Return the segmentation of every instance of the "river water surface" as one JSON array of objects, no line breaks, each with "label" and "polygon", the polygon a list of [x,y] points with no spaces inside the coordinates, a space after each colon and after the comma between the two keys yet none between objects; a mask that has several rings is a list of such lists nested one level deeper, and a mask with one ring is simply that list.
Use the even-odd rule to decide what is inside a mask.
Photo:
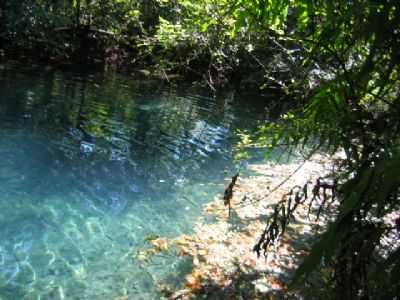
[{"label": "river water surface", "polygon": [[134,259],[134,254],[145,246],[145,238],[150,235],[173,236],[188,232],[201,211],[201,205],[224,189],[224,179],[236,170],[232,162],[232,146],[235,141],[234,133],[238,129],[252,129],[260,121],[270,117],[271,111],[266,108],[267,100],[254,97],[239,97],[230,92],[214,97],[198,89],[181,86],[173,87],[154,81],[136,81],[124,75],[59,71],[41,67],[2,66],[0,70],[0,299],[112,299],[126,294],[131,299],[158,299],[155,282],[161,280],[172,283],[178,282],[185,273],[185,263],[178,259],[167,260],[155,266],[145,268]]}]

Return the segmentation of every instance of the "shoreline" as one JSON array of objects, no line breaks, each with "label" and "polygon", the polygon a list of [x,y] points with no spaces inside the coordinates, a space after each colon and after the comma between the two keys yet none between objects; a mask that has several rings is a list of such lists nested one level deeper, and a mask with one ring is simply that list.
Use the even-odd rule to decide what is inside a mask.
[{"label": "shoreline", "polygon": [[312,237],[328,220],[326,215],[322,214],[319,221],[307,219],[308,206],[301,207],[295,215],[295,221],[291,222],[287,231],[269,253],[267,257],[257,257],[256,253],[252,251],[266,225],[268,218],[273,213],[273,207],[294,185],[303,185],[308,181],[314,182],[319,177],[326,176],[331,169],[332,161],[327,155],[315,154],[307,162],[293,162],[286,164],[258,163],[249,165],[248,169],[252,174],[246,177],[239,177],[238,181],[233,190],[231,213],[230,217],[221,195],[216,196],[212,201],[204,205],[202,215],[194,225],[193,234],[183,235],[173,239],[160,238],[149,241],[150,247],[139,254],[139,259],[145,260],[148,255],[156,255],[173,250],[178,256],[191,258],[193,266],[191,272],[186,276],[183,289],[177,291],[163,284],[158,285],[161,291],[168,299],[191,299],[195,297],[210,299],[259,299],[269,296],[281,297],[285,295],[289,279],[303,257],[307,255]]}]

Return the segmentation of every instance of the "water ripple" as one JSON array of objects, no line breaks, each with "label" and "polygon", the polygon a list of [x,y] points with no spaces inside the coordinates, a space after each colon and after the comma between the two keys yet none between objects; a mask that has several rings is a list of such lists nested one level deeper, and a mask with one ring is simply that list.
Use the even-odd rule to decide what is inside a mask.
[{"label": "water ripple", "polygon": [[175,236],[189,230],[198,216],[204,201],[222,191],[214,183],[223,181],[226,169],[233,172],[235,166],[231,163],[233,134],[236,129],[252,128],[263,117],[263,111],[249,99],[236,99],[231,96],[213,96],[185,85],[175,89],[158,82],[136,81],[118,74],[87,74],[43,69],[38,67],[10,67],[0,71],[0,257],[0,299],[114,299],[126,292],[135,299],[159,299],[154,281],[179,273],[180,263],[171,257],[157,268],[144,270],[132,257],[145,245],[145,237],[151,235]]}]

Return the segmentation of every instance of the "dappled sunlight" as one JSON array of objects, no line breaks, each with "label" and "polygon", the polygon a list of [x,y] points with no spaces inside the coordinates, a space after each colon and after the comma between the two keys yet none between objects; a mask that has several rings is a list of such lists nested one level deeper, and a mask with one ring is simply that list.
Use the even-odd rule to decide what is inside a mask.
[{"label": "dappled sunlight", "polygon": [[161,82],[133,81],[123,75],[113,74],[106,75],[53,71],[43,74],[40,67],[25,70],[16,65],[8,65],[5,70],[0,70],[0,89],[2,96],[0,108],[0,180],[0,193],[0,297],[57,299],[61,298],[108,299],[127,294],[136,299],[155,299],[159,294],[157,284],[163,280],[174,283],[177,288],[188,267],[188,263],[175,256],[169,256],[167,261],[161,260],[150,266],[144,264],[142,250],[150,242],[156,255],[170,250],[162,236],[172,237],[191,232],[193,224],[200,214],[202,205],[215,195],[222,188],[225,173],[236,169],[232,159],[232,147],[234,131],[239,128],[255,128],[254,113],[242,113],[240,97],[224,107],[223,114],[214,110],[218,100],[210,96],[207,92],[190,88],[185,92],[163,86]]},{"label": "dappled sunlight", "polygon": [[[273,211],[273,207],[294,185],[301,185],[308,181],[314,181],[318,178],[327,174],[331,168],[332,160],[324,155],[314,155],[312,159],[306,162],[298,169],[302,162],[294,162],[290,164],[267,164],[249,165],[249,169],[257,171],[257,175],[246,177],[240,177],[234,189],[231,205],[231,215],[229,216],[228,208],[219,195],[211,202],[204,205],[204,214],[195,226],[194,235],[185,235],[172,240],[160,239],[152,241],[150,247],[141,254],[146,257],[163,253],[168,249],[170,255],[187,256],[191,257],[193,264],[193,270],[186,278],[186,288],[171,294],[171,299],[186,299],[198,294],[215,299],[228,299],[241,297],[254,299],[268,295],[283,295],[290,278],[301,260],[307,255],[317,228],[328,221],[310,219],[308,215],[308,206],[304,205],[295,215],[295,219],[275,247],[271,248],[266,257],[259,257],[252,250]],[[215,216],[215,220],[210,222],[207,215]],[[276,185],[280,188],[271,192]],[[290,179],[281,185],[286,178]]]}]

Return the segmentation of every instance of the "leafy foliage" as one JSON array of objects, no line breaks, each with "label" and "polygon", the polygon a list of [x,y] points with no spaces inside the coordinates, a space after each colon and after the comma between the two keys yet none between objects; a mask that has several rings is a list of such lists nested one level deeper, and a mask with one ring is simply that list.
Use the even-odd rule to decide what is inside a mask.
[{"label": "leafy foliage", "polygon": [[[301,44],[303,59],[297,63],[311,74],[303,82],[299,81],[293,86],[302,105],[284,116],[281,122],[261,126],[257,137],[251,142],[274,147],[283,145],[292,150],[311,144],[332,153],[343,150],[346,156],[338,165],[338,171],[333,175],[339,183],[340,204],[338,214],[318,241],[295,275],[294,284],[301,282],[313,271],[327,264],[332,268],[331,280],[335,282],[337,299],[392,299],[399,291],[397,270],[400,264],[394,257],[398,250],[398,244],[386,245],[381,241],[390,237],[395,242],[393,222],[398,217],[400,180],[399,171],[399,100],[400,93],[398,76],[400,64],[398,53],[400,23],[399,4],[396,0],[383,2],[365,1],[346,2],[338,1],[317,1],[312,4],[305,4],[297,8],[297,25],[292,37]],[[271,223],[254,249],[259,252],[262,245],[266,248],[276,237],[280,209],[291,203],[287,201],[280,204],[271,219]],[[375,281],[376,272],[384,273],[387,280]],[[282,223],[281,232],[286,224]]]},{"label": "leafy foliage", "polygon": [[[255,136],[241,135],[247,139],[238,147],[242,149],[249,144],[266,146],[272,149],[282,146],[291,151],[311,152],[318,148],[331,153],[343,151],[346,157],[338,164],[336,173],[332,175],[338,183],[339,212],[297,272],[294,283],[300,282],[316,269],[328,266],[332,269],[331,279],[335,284],[336,296],[343,299],[374,298],[390,299],[399,294],[399,273],[400,268],[398,244],[388,247],[381,241],[394,233],[393,219],[399,222],[400,150],[399,140],[400,122],[400,2],[396,0],[373,1],[307,0],[193,0],[117,0],[24,1],[1,1],[0,6],[0,49],[8,51],[18,49],[29,50],[55,60],[69,60],[86,56],[104,60],[107,55],[124,65],[117,57],[123,57],[126,63],[139,67],[151,66],[164,72],[181,73],[204,79],[213,90],[231,82],[235,87],[255,82],[255,88],[277,88],[292,99],[295,107],[277,122],[262,125]],[[273,219],[278,227],[279,212],[292,211],[292,203],[282,202]],[[272,242],[277,235],[272,229],[263,235]],[[384,279],[376,280],[376,274],[383,274]]]}]

